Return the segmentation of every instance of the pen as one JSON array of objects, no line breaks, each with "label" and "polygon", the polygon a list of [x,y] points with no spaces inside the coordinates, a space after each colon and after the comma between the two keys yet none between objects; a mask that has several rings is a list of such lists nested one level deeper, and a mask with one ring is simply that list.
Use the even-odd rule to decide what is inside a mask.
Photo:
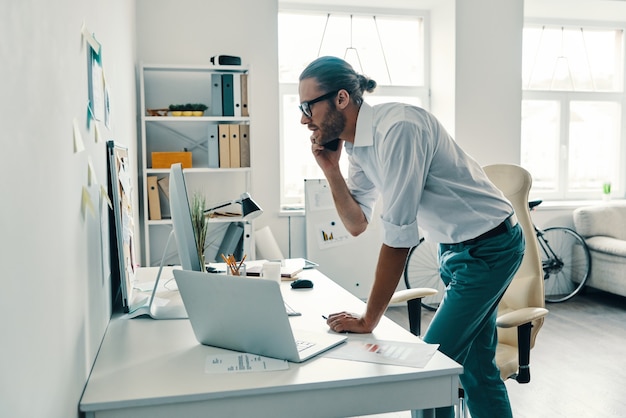
[{"label": "pen", "polygon": [[322,315],[322,318],[326,320],[329,319],[324,315]]}]

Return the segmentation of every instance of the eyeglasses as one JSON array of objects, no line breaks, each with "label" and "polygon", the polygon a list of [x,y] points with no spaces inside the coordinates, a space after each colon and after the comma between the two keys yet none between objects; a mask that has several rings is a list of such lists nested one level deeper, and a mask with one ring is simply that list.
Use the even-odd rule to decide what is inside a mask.
[{"label": "eyeglasses", "polygon": [[311,105],[312,105],[318,102],[329,99],[338,94],[339,90],[337,90],[325,94],[309,101],[302,102],[299,106],[299,108],[304,115],[308,118],[312,118]]}]

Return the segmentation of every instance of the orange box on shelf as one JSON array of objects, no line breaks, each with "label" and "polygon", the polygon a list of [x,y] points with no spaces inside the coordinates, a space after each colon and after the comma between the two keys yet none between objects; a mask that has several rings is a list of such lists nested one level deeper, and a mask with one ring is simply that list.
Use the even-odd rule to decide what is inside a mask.
[{"label": "orange box on shelf", "polygon": [[152,152],[152,168],[164,168],[169,169],[173,163],[181,163],[182,168],[192,168],[192,152]]}]

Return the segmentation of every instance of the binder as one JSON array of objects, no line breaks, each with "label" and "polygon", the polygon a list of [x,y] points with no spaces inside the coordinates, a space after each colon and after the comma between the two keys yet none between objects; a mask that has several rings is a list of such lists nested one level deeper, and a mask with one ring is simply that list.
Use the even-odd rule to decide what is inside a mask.
[{"label": "binder", "polygon": [[249,134],[250,126],[247,124],[243,124],[239,126],[240,148],[240,167],[250,167],[250,141]]},{"label": "binder", "polygon": [[220,160],[219,149],[218,126],[215,124],[210,124],[208,127],[208,168],[219,168],[219,162]]},{"label": "binder", "polygon": [[229,125],[229,143],[230,151],[229,149],[230,157],[230,167],[235,168],[240,167],[240,131],[239,129],[240,125],[236,124]]},{"label": "binder", "polygon": [[229,224],[229,225],[223,238],[217,253],[216,257],[216,261],[220,261],[222,254],[226,256],[233,254],[236,259],[241,259],[241,255],[237,253],[237,249],[242,238],[244,230],[243,226],[237,222],[233,222]]},{"label": "binder", "polygon": [[234,98],[233,94],[234,90],[233,81],[233,74],[222,74],[222,116],[235,116],[234,109]]},{"label": "binder", "polygon": [[157,176],[147,176],[148,197],[149,219],[152,220],[161,220],[161,213],[158,186],[158,180]]},{"label": "binder", "polygon": [[167,200],[169,200],[169,177],[167,176],[158,180],[158,184],[166,199]]},{"label": "binder", "polygon": [[211,105],[210,112],[212,116],[222,116],[222,79],[221,74],[211,74]]},{"label": "binder", "polygon": [[161,210],[161,218],[164,219],[171,218],[169,203],[169,176],[165,176],[158,179],[158,185],[161,192],[159,194],[159,198]]},{"label": "binder", "polygon": [[241,116],[245,117],[249,116],[248,101],[248,74],[240,74],[241,96]]},{"label": "binder", "polygon": [[218,133],[219,137],[218,141],[219,147],[219,168],[230,168],[230,147],[229,143],[230,139],[229,124],[218,124]]},{"label": "binder", "polygon": [[234,117],[242,117],[241,92],[241,79],[239,75],[233,75],[233,90],[234,112]]}]

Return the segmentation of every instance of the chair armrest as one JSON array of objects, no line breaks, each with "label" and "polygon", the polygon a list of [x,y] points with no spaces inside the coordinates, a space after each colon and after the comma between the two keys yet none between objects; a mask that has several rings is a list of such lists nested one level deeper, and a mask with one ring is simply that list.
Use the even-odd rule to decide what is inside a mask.
[{"label": "chair armrest", "polygon": [[411,289],[401,290],[394,293],[389,303],[398,303],[434,295],[438,293],[437,289],[427,288],[413,288]]},{"label": "chair armrest", "polygon": [[507,328],[517,327],[543,317],[547,315],[549,311],[545,308],[533,307],[527,307],[509,312],[498,317],[496,323],[498,327]]}]

